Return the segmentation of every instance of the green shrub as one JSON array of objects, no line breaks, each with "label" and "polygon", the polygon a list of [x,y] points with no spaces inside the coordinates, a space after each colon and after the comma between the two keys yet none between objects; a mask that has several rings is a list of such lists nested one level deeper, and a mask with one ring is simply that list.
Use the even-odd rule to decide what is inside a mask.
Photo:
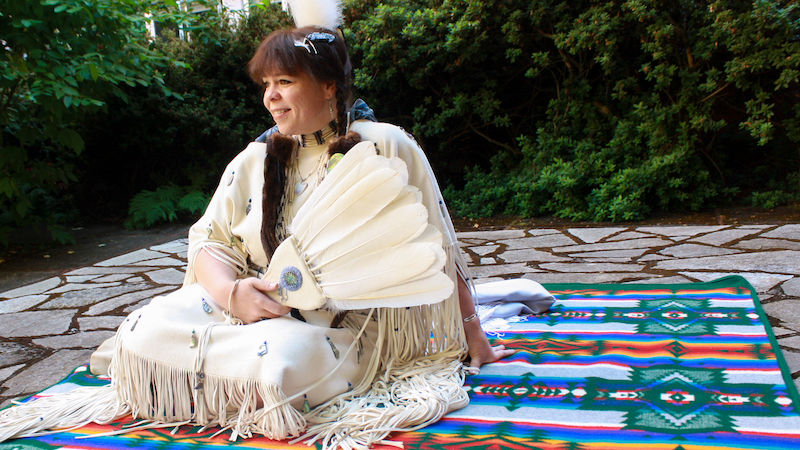
[{"label": "green shrub", "polygon": [[[184,67],[172,67],[162,73],[165,84],[181,97],[165,97],[152,87],[133,87],[127,90],[129,102],[115,102],[109,109],[111,114],[93,117],[83,123],[82,129],[87,141],[85,155],[78,168],[82,182],[76,197],[85,198],[91,193],[91,202],[80,205],[83,212],[99,220],[106,216],[117,220],[129,213],[129,223],[146,224],[141,215],[133,217],[137,201],[153,198],[145,194],[178,186],[184,192],[193,191],[211,193],[218,182],[225,165],[252,140],[273,124],[262,104],[260,89],[248,78],[245,68],[257,45],[271,30],[287,26],[289,19],[276,4],[255,10],[246,18],[226,13],[218,16],[210,11],[204,28],[190,33],[191,40],[181,40],[169,35],[156,41],[154,48],[186,63]],[[162,202],[161,212],[150,217],[166,220],[178,213],[173,202]]]},{"label": "green shrub", "polygon": [[[79,0],[0,0],[0,61],[0,148],[0,242],[7,244],[8,234],[13,227],[49,226],[55,240],[66,241],[72,239],[64,232],[62,211],[69,208],[63,204],[70,194],[68,187],[77,180],[76,166],[82,157],[85,136],[78,132],[76,124],[87,116],[107,108],[109,98],[127,99],[123,86],[155,86],[161,96],[171,95],[171,91],[164,86],[159,71],[178,63],[151,47],[142,18],[147,15],[156,20],[169,20],[190,25],[193,21],[192,15],[181,12],[175,1],[131,0],[97,0],[90,2]],[[44,207],[58,202],[61,207],[53,209]]]},{"label": "green shrub", "polygon": [[759,192],[753,192],[751,195],[751,199],[753,206],[754,206],[766,209],[771,209],[777,206],[783,205],[800,200],[800,194],[788,192],[781,190],[773,190],[775,191]]},{"label": "green shrub", "polygon": [[[355,34],[356,82],[381,113],[412,128],[426,147],[439,176],[454,185],[444,191],[456,214],[474,217],[501,214],[541,215],[552,214],[577,220],[641,220],[655,210],[695,210],[737,200],[772,178],[784,179],[798,170],[800,45],[800,12],[795,1],[696,1],[692,0],[568,1],[543,0],[413,1],[392,0],[354,5],[351,30]],[[453,173],[468,165],[463,182]]]},{"label": "green shrub", "polygon": [[[507,214],[528,216],[552,214],[576,220],[639,220],[658,210],[696,210],[726,203],[773,205],[793,201],[800,164],[800,14],[796,0],[753,1],[627,0],[345,0],[345,34],[352,51],[356,92],[374,108],[379,118],[410,129],[426,150],[454,213],[473,217]],[[144,58],[134,72],[108,55],[102,61],[115,61],[108,69],[81,56],[76,43],[52,62],[67,72],[45,65],[33,72],[16,49],[41,50],[16,44],[6,50],[0,89],[17,104],[0,112],[4,127],[0,157],[0,238],[46,204],[59,204],[62,212],[46,220],[54,226],[68,217],[69,204],[77,206],[83,218],[116,220],[139,211],[130,200],[157,202],[161,214],[131,216],[130,224],[169,219],[182,211],[178,203],[144,195],[174,186],[182,192],[211,192],[225,163],[272,123],[261,104],[260,92],[246,76],[245,66],[259,41],[272,30],[290,25],[290,19],[275,5],[267,5],[235,24],[228,15],[212,12],[202,18],[204,27],[190,29],[191,41],[167,38],[151,43],[143,39],[138,24],[119,28],[135,38],[131,47],[118,48],[121,62]],[[39,36],[42,45],[64,44],[33,16],[79,0],[0,3],[0,36],[13,43]],[[173,2],[136,0],[125,4],[170,6]],[[92,12],[81,6],[69,20]],[[101,0],[98,7],[113,5],[120,0]],[[54,28],[81,27],[78,20]],[[26,80],[17,91],[10,80]]]}]

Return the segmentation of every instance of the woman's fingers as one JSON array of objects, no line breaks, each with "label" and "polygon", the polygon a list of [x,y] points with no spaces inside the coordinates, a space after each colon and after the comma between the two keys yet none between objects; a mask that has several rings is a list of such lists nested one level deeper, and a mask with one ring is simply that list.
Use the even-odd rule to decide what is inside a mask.
[{"label": "woman's fingers", "polygon": [[277,283],[271,282],[262,279],[252,285],[262,293],[259,304],[263,309],[271,314],[271,318],[282,316],[289,313],[292,309],[273,300],[273,298],[266,293],[276,291],[278,287]]},{"label": "woman's fingers", "polygon": [[289,313],[292,309],[276,302],[269,297],[262,293],[261,297],[254,302],[266,313],[261,316],[264,318],[273,318],[282,316]]},{"label": "woman's fingers", "polygon": [[277,283],[268,281],[263,279],[253,278],[253,286],[257,289],[263,292],[268,292],[275,291],[279,288]]},{"label": "woman's fingers", "polygon": [[471,376],[480,373],[480,368],[482,365],[494,362],[509,356],[515,353],[515,350],[506,349],[504,345],[497,345],[499,346],[489,347],[488,351],[477,351],[474,349],[470,348],[471,361],[466,370]]},{"label": "woman's fingers", "polygon": [[272,300],[266,293],[277,290],[277,285],[273,283],[253,277],[244,279],[240,283],[238,287],[234,292],[232,300],[232,313],[238,318],[247,323],[252,323],[260,320],[279,317],[289,313],[291,309]]}]

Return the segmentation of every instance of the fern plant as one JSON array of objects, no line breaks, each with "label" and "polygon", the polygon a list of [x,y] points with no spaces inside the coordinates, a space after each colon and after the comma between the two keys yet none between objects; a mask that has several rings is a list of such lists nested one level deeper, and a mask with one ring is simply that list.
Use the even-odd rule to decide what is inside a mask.
[{"label": "fern plant", "polygon": [[180,187],[173,184],[159,187],[154,191],[145,190],[134,196],[129,205],[129,216],[125,223],[125,228],[146,228],[162,222],[172,222],[178,219],[180,213],[185,213],[191,215],[198,215],[204,212],[210,200],[208,195],[189,187]]}]

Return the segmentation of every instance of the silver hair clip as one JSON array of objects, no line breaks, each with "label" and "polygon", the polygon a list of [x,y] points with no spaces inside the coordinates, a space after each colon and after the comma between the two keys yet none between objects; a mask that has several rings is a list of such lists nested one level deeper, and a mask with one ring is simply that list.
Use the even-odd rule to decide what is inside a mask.
[{"label": "silver hair clip", "polygon": [[329,33],[319,32],[315,32],[309,34],[304,37],[302,41],[298,40],[295,41],[295,47],[302,47],[306,49],[309,53],[312,53],[312,48],[314,55],[318,54],[317,50],[313,42],[314,41],[326,41],[327,43],[331,43],[335,40],[335,36]]}]

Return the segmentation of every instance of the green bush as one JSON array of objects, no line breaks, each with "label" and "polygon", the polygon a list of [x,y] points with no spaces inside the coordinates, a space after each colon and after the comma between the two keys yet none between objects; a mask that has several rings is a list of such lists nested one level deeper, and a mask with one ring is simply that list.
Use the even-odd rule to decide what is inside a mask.
[{"label": "green bush", "polygon": [[[736,200],[772,178],[783,179],[798,170],[800,107],[798,100],[800,53],[800,15],[796,1],[548,1],[497,0],[465,1],[356,1],[351,12],[357,84],[381,113],[410,127],[424,143],[439,175],[454,184],[445,193],[456,214],[469,216],[553,214],[575,220],[640,220],[655,210],[696,210]],[[452,172],[467,164],[464,183]]]},{"label": "green bush", "polygon": [[174,219],[179,212],[176,201],[161,202],[152,216],[142,209],[147,201],[154,201],[153,193],[179,189],[183,192],[212,193],[226,164],[252,140],[273,124],[262,104],[260,89],[248,78],[245,68],[257,45],[273,29],[289,26],[289,18],[276,4],[255,10],[246,18],[227,12],[208,11],[203,29],[192,31],[189,40],[181,40],[168,34],[154,42],[155,49],[185,63],[185,67],[172,67],[162,73],[165,84],[179,96],[166,97],[152,87],[133,87],[127,90],[128,102],[116,101],[109,108],[111,114],[93,117],[82,124],[82,133],[86,136],[86,151],[77,170],[82,181],[77,198],[88,198],[92,201],[80,205],[82,211],[98,220],[105,216],[118,220],[128,214],[128,226],[143,226]]},{"label": "green bush", "polygon": [[[63,211],[71,209],[61,203],[69,196],[68,187],[77,180],[75,166],[81,160],[85,137],[75,129],[78,121],[107,107],[107,100],[114,98],[127,99],[123,86],[156,86],[161,96],[171,95],[158,72],[177,63],[151,47],[142,18],[148,14],[154,19],[190,25],[193,18],[177,9],[175,1],[137,0],[0,0],[0,126],[0,148],[0,242],[8,245],[8,233],[15,227],[49,226],[54,238],[63,242],[72,239],[61,226]],[[60,203],[58,209],[46,208],[54,203]]]},{"label": "green bush", "polygon": [[[345,34],[352,51],[356,91],[374,108],[379,118],[408,128],[424,146],[455,214],[474,217],[507,214],[528,216],[552,214],[577,220],[639,220],[657,210],[696,210],[726,203],[773,205],[796,201],[800,160],[800,13],[797,0],[753,1],[626,0],[345,0]],[[182,195],[212,191],[226,162],[272,123],[262,106],[259,89],[246,77],[245,66],[259,41],[274,29],[291,25],[289,17],[271,4],[238,21],[214,10],[199,19],[202,27],[169,10],[175,1],[139,0],[97,0],[91,10],[85,0],[40,0],[29,2],[0,0],[0,35],[6,43],[0,83],[0,117],[3,123],[0,182],[0,242],[12,226],[27,226],[37,217],[55,232],[76,207],[82,218],[120,220],[130,214],[130,226],[178,217]],[[167,37],[150,43],[142,33],[140,11],[150,8],[163,21],[189,30],[189,42]],[[82,33],[87,27],[116,27],[114,33]],[[157,194],[174,188],[180,191],[162,202]],[[149,218],[145,211],[149,201],[159,205]],[[105,49],[99,56],[88,49]]]},{"label": "green bush", "polygon": [[776,191],[758,192],[752,192],[751,197],[753,206],[754,206],[766,209],[770,209],[777,206],[800,200],[800,194],[788,192],[781,190],[774,190]]}]

